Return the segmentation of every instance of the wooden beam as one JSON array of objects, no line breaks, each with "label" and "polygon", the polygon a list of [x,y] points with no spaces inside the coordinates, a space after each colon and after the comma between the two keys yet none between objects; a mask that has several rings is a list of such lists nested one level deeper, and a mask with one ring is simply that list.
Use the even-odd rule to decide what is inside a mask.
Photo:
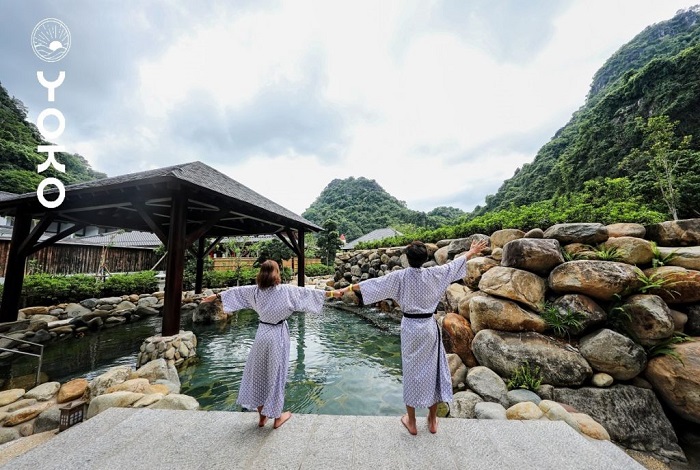
[{"label": "wooden beam", "polygon": [[82,223],[80,224],[75,224],[67,229],[60,232],[46,240],[33,246],[28,252],[27,255],[32,254],[47,246],[52,245],[58,241],[63,239],[68,236],[84,228],[87,225]]},{"label": "wooden beam", "polygon": [[291,242],[286,239],[282,234],[278,233],[276,233],[276,235],[288,248],[294,252],[295,252],[295,249]]},{"label": "wooden beam", "polygon": [[0,309],[0,322],[11,322],[17,320],[25,269],[26,255],[21,253],[20,246],[29,235],[31,226],[32,218],[29,210],[22,211],[19,207],[15,217],[5,275],[5,280]]},{"label": "wooden beam", "polygon": [[299,250],[300,250],[298,242],[294,233],[289,227],[285,231],[290,241],[293,246],[292,250],[299,256],[300,252]]},{"label": "wooden beam", "polygon": [[184,274],[185,256],[186,212],[186,197],[181,188],[173,188],[172,193],[172,203],[170,219],[170,228],[167,243],[168,254],[166,268],[166,282],[164,300],[162,327],[162,336],[170,336],[177,334],[180,328],[180,312],[182,301],[182,291]]},{"label": "wooden beam", "polygon": [[219,211],[214,214],[205,221],[203,225],[202,225],[196,229],[191,233],[187,235],[186,240],[186,244],[189,245],[193,243],[196,240],[202,237],[208,231],[224,216],[229,213],[228,209],[219,209]]},{"label": "wooden beam", "polygon": [[206,256],[210,254],[211,252],[219,243],[224,237],[223,236],[219,236],[205,251],[203,255],[204,256]]},{"label": "wooden beam", "polygon": [[19,248],[19,252],[28,255],[30,247],[32,247],[54,220],[54,215],[50,213],[44,215],[31,231],[27,238],[22,242]]},{"label": "wooden beam", "polygon": [[148,226],[151,230],[161,241],[167,248],[168,245],[168,236],[166,236],[159,225],[155,223],[150,214],[146,211],[146,206],[143,202],[139,201],[132,200],[131,202],[132,206],[136,209],[143,220]]}]

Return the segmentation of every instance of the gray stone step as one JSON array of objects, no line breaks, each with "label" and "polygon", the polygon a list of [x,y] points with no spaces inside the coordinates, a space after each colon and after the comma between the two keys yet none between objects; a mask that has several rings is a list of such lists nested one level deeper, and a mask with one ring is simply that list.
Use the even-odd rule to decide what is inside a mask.
[{"label": "gray stone step", "polygon": [[404,430],[399,417],[308,415],[297,414],[279,430],[272,430],[272,422],[262,429],[257,427],[257,414],[215,411],[194,411],[138,410],[113,408],[60,434],[51,440],[8,462],[2,469],[88,469],[151,470],[159,468],[218,469],[320,469],[415,469],[519,469],[631,470],[644,468],[613,444],[593,441],[582,436],[562,422],[536,421],[532,422],[453,419],[440,419],[438,434],[428,432],[425,416],[419,419],[419,436],[411,436]]}]

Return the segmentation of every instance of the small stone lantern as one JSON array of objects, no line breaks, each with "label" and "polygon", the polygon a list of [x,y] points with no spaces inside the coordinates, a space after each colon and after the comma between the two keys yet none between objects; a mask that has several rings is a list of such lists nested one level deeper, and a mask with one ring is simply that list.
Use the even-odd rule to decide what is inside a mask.
[{"label": "small stone lantern", "polygon": [[77,400],[60,407],[59,432],[60,432],[84,420],[86,402],[82,400]]}]

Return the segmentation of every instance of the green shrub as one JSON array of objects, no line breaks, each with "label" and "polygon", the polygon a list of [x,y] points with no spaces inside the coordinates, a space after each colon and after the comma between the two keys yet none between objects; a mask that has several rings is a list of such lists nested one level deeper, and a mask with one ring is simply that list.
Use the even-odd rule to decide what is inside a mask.
[{"label": "green shrub", "polygon": [[305,275],[310,277],[331,275],[335,273],[335,269],[333,266],[329,266],[322,264],[313,264],[305,266]]},{"label": "green shrub", "polygon": [[582,313],[577,311],[562,308],[552,303],[546,303],[541,315],[548,327],[556,336],[563,337],[581,329],[584,317]]},{"label": "green shrub", "polygon": [[673,335],[657,344],[646,349],[648,359],[658,356],[667,355],[673,357],[684,365],[683,361],[674,349],[674,345],[686,342],[690,342],[694,340],[686,334],[678,332],[675,332]]},{"label": "green shrub", "polygon": [[614,247],[610,248],[606,248],[605,246],[601,245],[597,247],[596,246],[595,251],[596,259],[604,261],[618,261],[622,259],[622,256],[618,249]]},{"label": "green shrub", "polygon": [[117,296],[128,294],[134,294],[151,293],[157,290],[157,281],[155,277],[155,271],[144,271],[130,274],[116,274],[107,278],[101,286],[100,295],[104,297]]},{"label": "green shrub", "polygon": [[528,361],[525,361],[522,365],[515,369],[513,374],[507,384],[508,390],[519,389],[526,389],[534,392],[538,391],[542,381],[541,370],[539,366],[535,365],[534,367],[530,365]]},{"label": "green shrub", "polygon": [[667,265],[671,261],[679,256],[675,250],[667,255],[664,256],[660,251],[656,243],[652,242],[652,250],[653,254],[652,265],[654,268]]},{"label": "green shrub", "polygon": [[29,275],[25,276],[22,288],[22,306],[45,305],[50,305],[62,302],[68,298],[69,286],[68,276],[56,276],[42,273],[40,274]]}]

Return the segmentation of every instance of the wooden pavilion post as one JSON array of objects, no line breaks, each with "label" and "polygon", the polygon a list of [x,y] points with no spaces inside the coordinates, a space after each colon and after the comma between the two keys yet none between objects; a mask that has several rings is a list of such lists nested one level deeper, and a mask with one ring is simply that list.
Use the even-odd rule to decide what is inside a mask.
[{"label": "wooden pavilion post", "polygon": [[32,219],[29,212],[20,207],[17,211],[15,218],[10,247],[8,255],[3,294],[0,309],[0,322],[11,322],[17,320],[25,269],[25,264],[27,256],[27,250],[21,250],[20,248],[23,243],[28,237],[30,232]]},{"label": "wooden pavilion post", "polygon": [[179,333],[180,325],[180,314],[182,299],[183,276],[185,261],[186,217],[187,201],[182,189],[178,187],[173,190],[167,251],[168,255],[166,269],[166,280],[163,311],[162,330],[162,336],[171,336]]},{"label": "wooden pavilion post", "polygon": [[196,294],[200,294],[202,292],[203,280],[204,258],[206,254],[205,251],[205,244],[206,240],[203,236],[198,239],[197,257],[196,260],[196,269],[195,292]]},{"label": "wooden pavilion post", "polygon": [[305,256],[304,252],[305,250],[304,239],[305,233],[303,228],[298,229],[298,245],[299,249],[298,258],[299,259],[298,266],[298,286],[303,287],[305,286]]}]

